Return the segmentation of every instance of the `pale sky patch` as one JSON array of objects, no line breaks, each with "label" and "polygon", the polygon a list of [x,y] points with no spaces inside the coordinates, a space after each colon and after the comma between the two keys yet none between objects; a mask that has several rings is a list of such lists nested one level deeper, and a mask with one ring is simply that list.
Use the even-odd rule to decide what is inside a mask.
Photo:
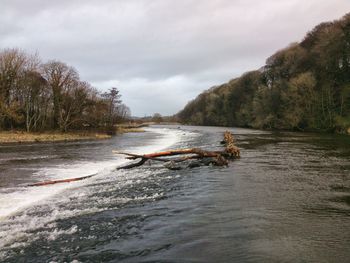
[{"label": "pale sky patch", "polygon": [[337,19],[350,11],[350,0],[208,0],[118,0],[75,0],[48,1],[44,0],[0,0],[0,48],[17,47],[33,53],[38,52],[44,61],[51,59],[58,59],[75,67],[80,73],[81,78],[93,84],[97,89],[104,91],[111,87],[116,87],[120,89],[124,103],[131,108],[133,115],[142,116],[158,112],[165,115],[174,114],[198,94],[214,85],[218,85],[240,75],[246,71],[260,68],[268,57],[278,50],[293,42],[302,40],[306,33],[319,23]]}]

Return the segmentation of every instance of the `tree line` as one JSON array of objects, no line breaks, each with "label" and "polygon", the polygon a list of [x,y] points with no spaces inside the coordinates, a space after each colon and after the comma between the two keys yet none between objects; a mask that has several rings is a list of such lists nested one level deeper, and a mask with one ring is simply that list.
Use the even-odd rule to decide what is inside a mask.
[{"label": "tree line", "polygon": [[29,132],[34,131],[60,130],[65,132],[69,129],[81,130],[82,129],[109,129],[118,122],[130,117],[130,109],[122,103],[120,93],[117,88],[112,88],[107,92],[101,93],[89,83],[80,79],[78,71],[65,63],[55,60],[51,60],[43,64],[38,55],[32,55],[18,49],[5,49],[0,51],[0,130],[23,129]]},{"label": "tree line", "polygon": [[300,43],[294,43],[276,53],[266,60],[266,65],[259,70],[249,72],[224,84],[209,89],[187,104],[184,109],[177,114],[181,121],[189,124],[204,125],[236,126],[269,129],[307,130],[317,130],[337,132],[346,132],[350,127],[350,13],[340,19],[332,22],[321,23],[308,33]]}]

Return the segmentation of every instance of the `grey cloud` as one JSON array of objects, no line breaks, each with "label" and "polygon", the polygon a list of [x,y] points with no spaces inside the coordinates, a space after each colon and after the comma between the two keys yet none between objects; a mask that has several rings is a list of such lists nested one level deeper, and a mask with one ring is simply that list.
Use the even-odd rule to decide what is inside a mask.
[{"label": "grey cloud", "polygon": [[134,114],[139,115],[149,114],[155,111],[166,114],[175,113],[190,99],[203,90],[238,76],[247,70],[252,70],[262,66],[266,58],[279,48],[283,48],[291,42],[300,41],[307,31],[320,22],[338,18],[350,10],[350,2],[346,0],[264,0],[218,0],[214,1],[192,0],[171,1],[167,0],[129,0],[111,1],[85,0],[77,1],[67,0],[55,1],[35,0],[29,1],[3,0],[1,4],[0,29],[0,48],[11,47],[19,47],[31,52],[38,52],[45,59],[57,59],[67,62],[78,69],[82,78],[91,82],[98,88],[103,89],[117,85],[121,90],[126,104],[130,105]]}]

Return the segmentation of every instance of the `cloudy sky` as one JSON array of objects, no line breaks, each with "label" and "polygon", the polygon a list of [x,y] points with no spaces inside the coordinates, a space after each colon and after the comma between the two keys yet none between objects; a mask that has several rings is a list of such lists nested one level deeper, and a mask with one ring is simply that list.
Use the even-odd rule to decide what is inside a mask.
[{"label": "cloudy sky", "polygon": [[124,102],[131,108],[133,115],[138,116],[151,115],[156,112],[166,115],[175,113],[202,91],[240,75],[246,71],[260,68],[264,63],[266,58],[292,42],[300,41],[306,33],[319,23],[339,18],[350,11],[350,0],[102,0],[62,0],[58,1],[36,0],[0,0],[0,48],[17,47],[31,53],[38,52],[44,61],[51,59],[61,60],[75,67],[80,73],[81,78],[88,81],[101,90],[106,90],[111,87],[119,87]]}]

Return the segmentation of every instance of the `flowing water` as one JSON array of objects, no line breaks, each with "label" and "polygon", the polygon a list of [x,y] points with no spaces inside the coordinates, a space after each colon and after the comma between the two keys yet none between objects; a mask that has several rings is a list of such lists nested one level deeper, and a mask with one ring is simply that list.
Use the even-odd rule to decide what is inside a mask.
[{"label": "flowing water", "polygon": [[[168,170],[158,163],[153,163],[129,170],[118,171],[114,168],[126,162],[125,158],[111,154],[114,149],[138,153],[147,153],[169,148],[200,147],[211,149],[219,147],[224,128],[211,127],[169,126],[148,128],[146,133],[125,134],[103,141],[0,146],[0,262],[350,262],[350,136],[342,136],[295,133],[277,133],[245,129],[231,128],[241,149],[241,158],[230,163],[229,167],[201,167],[176,171]],[[96,175],[83,181],[39,187],[25,187],[31,183],[41,181],[91,175]]]}]

